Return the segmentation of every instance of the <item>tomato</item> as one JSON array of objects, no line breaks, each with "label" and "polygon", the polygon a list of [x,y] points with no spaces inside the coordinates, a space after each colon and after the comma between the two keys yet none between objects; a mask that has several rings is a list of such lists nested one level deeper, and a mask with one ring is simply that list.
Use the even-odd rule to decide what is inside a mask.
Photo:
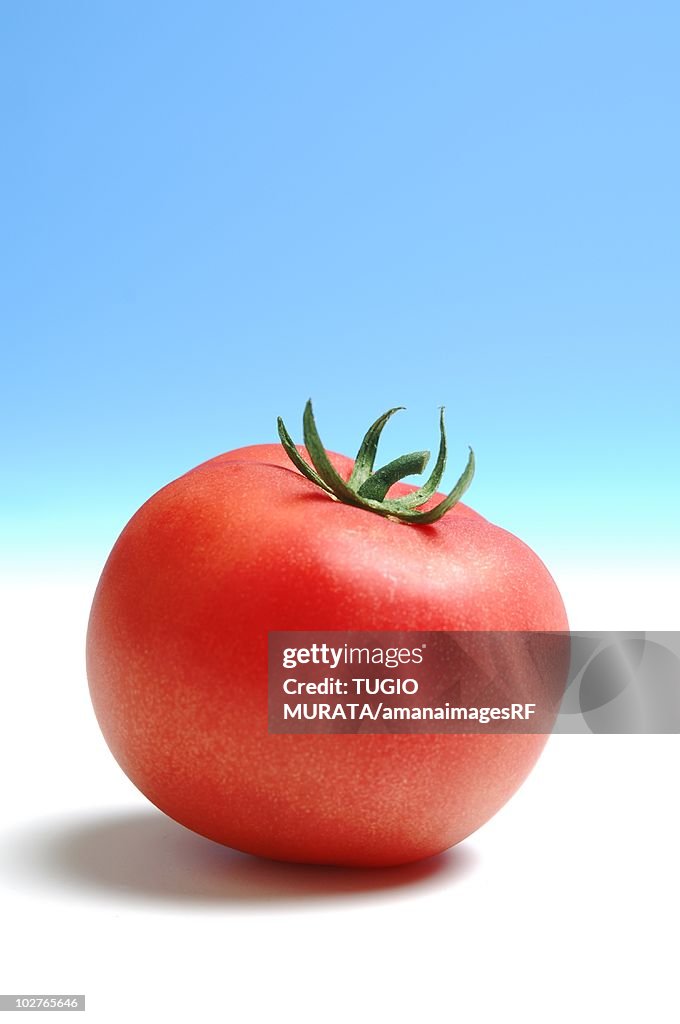
[{"label": "tomato", "polygon": [[[233,848],[280,860],[358,866],[398,865],[439,853],[468,836],[500,809],[527,776],[546,740],[543,734],[435,734],[280,735],[267,732],[267,634],[274,630],[566,630],[567,620],[558,589],[541,561],[525,544],[458,501],[443,517],[425,526],[333,499],[298,471],[281,445],[257,445],[228,452],[196,467],[149,498],[124,529],[105,566],[93,602],[87,638],[88,677],[96,716],[110,749],[128,777],[157,807],[195,832]],[[328,462],[346,482],[356,464],[343,455],[328,453]],[[391,482],[387,500],[415,495],[416,486]],[[444,498],[436,493],[423,505],[426,512]]]}]

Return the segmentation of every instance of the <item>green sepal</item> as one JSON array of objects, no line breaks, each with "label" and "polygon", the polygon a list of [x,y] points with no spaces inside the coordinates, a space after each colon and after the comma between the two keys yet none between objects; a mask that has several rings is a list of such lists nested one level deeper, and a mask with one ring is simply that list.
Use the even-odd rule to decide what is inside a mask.
[{"label": "green sepal", "polygon": [[278,417],[277,424],[279,436],[284,449],[291,460],[304,476],[330,494],[334,494],[332,490],[309,465],[299,453],[286,428],[281,417]]},{"label": "green sepal", "polygon": [[306,404],[303,417],[303,433],[304,443],[312,461],[313,465],[322,481],[332,492],[339,499],[352,504],[360,503],[356,492],[350,488],[330,462],[317,430],[313,413],[311,398]]},{"label": "green sepal", "polygon": [[392,485],[407,476],[415,475],[424,472],[430,457],[430,451],[421,451],[402,456],[394,460],[375,472],[365,480],[357,492],[359,496],[382,502]]},{"label": "green sepal", "polygon": [[439,503],[430,509],[425,511],[407,509],[403,506],[395,512],[387,509],[386,514],[393,515],[401,521],[426,525],[434,523],[449,511],[462,497],[469,487],[474,475],[476,463],[473,450],[469,447],[469,457],[465,468],[451,492]]},{"label": "green sepal", "polygon": [[404,407],[396,407],[389,410],[375,421],[365,435],[357,454],[352,472],[347,482],[349,487],[358,492],[362,485],[367,481],[373,470],[379,440],[383,429],[388,420],[398,411],[402,411]]},{"label": "green sepal", "polygon": [[[426,502],[437,490],[441,481],[447,460],[447,447],[444,418],[444,410],[443,406],[440,410],[440,445],[437,460],[430,476],[424,485],[416,491],[399,499],[395,499],[399,502],[398,508],[402,509],[418,507]],[[384,504],[388,507],[393,499],[386,499]]]}]

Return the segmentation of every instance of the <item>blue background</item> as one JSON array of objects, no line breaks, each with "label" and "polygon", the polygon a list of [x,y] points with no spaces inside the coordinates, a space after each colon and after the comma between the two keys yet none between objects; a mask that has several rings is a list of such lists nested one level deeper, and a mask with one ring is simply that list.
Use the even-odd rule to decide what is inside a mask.
[{"label": "blue background", "polygon": [[297,441],[304,399],[312,395],[326,446],[353,455],[368,423],[391,404],[408,406],[386,429],[383,458],[437,443],[437,407],[447,406],[451,453],[445,484],[452,486],[472,444],[479,464],[468,502],[548,555],[627,561],[678,557],[678,376],[680,236],[677,47],[680,17],[676,3],[248,3],[4,2],[0,54],[2,253],[2,558],[21,564],[101,564],[126,520],[149,494],[199,461],[235,446],[275,440],[275,417],[282,414]]}]

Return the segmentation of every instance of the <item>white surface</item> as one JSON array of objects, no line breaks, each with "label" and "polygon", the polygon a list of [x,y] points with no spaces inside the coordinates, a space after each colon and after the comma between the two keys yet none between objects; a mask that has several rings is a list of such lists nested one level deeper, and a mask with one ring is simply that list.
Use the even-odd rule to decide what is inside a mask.
[{"label": "white surface", "polygon": [[[96,575],[77,581],[14,578],[0,592],[3,643],[1,916],[0,993],[87,993],[87,1019],[98,1022],[176,1020],[337,1022],[495,1021],[514,1017],[526,1022],[676,1020],[677,920],[680,912],[678,798],[680,737],[554,736],[529,781],[498,816],[457,849],[424,864],[374,873],[275,865],[231,852],[189,833],[152,808],[119,771],[100,735],[89,704],[84,669],[84,631]],[[574,628],[678,628],[667,609],[677,609],[676,573],[647,570],[644,579],[565,566],[559,576]]]}]

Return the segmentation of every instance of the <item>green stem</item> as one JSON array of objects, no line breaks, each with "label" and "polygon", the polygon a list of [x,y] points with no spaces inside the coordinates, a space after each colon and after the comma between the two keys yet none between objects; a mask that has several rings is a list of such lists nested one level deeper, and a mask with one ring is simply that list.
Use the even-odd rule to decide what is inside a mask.
[{"label": "green stem", "polygon": [[406,523],[426,525],[437,521],[458,502],[471,483],[475,469],[474,453],[471,448],[466,466],[455,486],[441,502],[426,511],[419,509],[436,493],[446,465],[447,449],[443,407],[440,413],[440,445],[437,460],[431,475],[422,487],[403,497],[388,499],[387,494],[392,485],[405,477],[423,472],[431,454],[425,451],[414,452],[394,460],[377,471],[373,471],[378,444],[383,428],[391,416],[403,407],[390,409],[372,424],[361,443],[350,477],[345,481],[332,464],[322,443],[316,426],[311,400],[306,403],[303,419],[303,437],[312,465],[308,464],[297,449],[280,417],[278,421],[278,432],[284,449],[294,464],[304,476],[327,493],[345,503]]}]

